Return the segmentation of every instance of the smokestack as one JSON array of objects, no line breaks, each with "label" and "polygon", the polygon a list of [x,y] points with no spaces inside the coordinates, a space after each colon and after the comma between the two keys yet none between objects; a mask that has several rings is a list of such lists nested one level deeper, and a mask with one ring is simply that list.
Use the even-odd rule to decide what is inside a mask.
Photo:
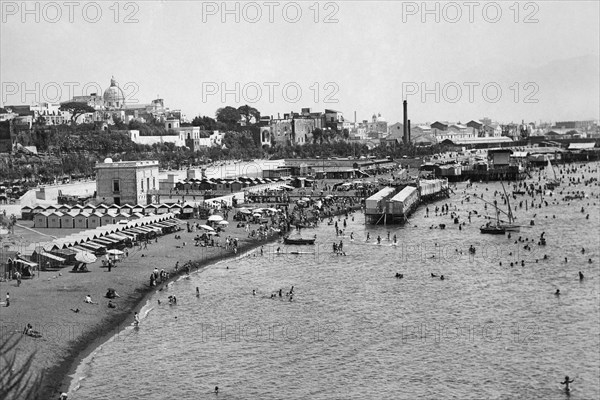
[{"label": "smokestack", "polygon": [[407,122],[408,127],[407,130],[407,135],[408,143],[410,143],[411,137],[411,123],[410,118]]},{"label": "smokestack", "polygon": [[357,114],[355,110],[354,112],[354,124],[356,124],[357,120]]},{"label": "smokestack", "polygon": [[405,144],[407,144],[409,139],[408,138],[408,129],[407,102],[405,99],[403,102],[403,140]]}]

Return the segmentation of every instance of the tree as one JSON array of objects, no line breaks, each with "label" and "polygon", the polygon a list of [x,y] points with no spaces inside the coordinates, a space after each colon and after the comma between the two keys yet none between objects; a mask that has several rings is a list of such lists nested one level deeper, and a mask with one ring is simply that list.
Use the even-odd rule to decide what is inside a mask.
[{"label": "tree", "polygon": [[216,112],[216,120],[225,124],[231,129],[236,127],[240,120],[240,112],[235,108],[230,106],[226,106],[225,108],[219,108]]},{"label": "tree", "polygon": [[312,136],[313,134],[313,139],[314,143],[318,143],[316,142],[322,143],[323,139],[323,133],[322,129],[318,128],[315,128],[313,131]]},{"label": "tree", "polygon": [[243,105],[245,106],[241,106],[237,109],[239,112],[241,117],[245,117],[244,118],[246,125],[251,125],[251,121],[254,117],[255,123],[258,123],[260,119],[260,112],[256,109],[247,105]]},{"label": "tree", "polygon": [[349,130],[346,128],[344,128],[342,132],[342,134],[343,138],[347,140],[349,137]]},{"label": "tree", "polygon": [[75,102],[67,102],[62,104],[59,108],[61,111],[65,111],[71,113],[71,118],[70,120],[71,124],[74,124],[77,118],[82,115],[87,113],[91,113],[95,111],[95,109],[85,103]]},{"label": "tree", "polygon": [[228,126],[220,122],[218,122],[214,119],[207,116],[196,116],[192,121],[192,126],[197,126],[204,130],[210,131],[221,130],[226,130],[227,127]]}]

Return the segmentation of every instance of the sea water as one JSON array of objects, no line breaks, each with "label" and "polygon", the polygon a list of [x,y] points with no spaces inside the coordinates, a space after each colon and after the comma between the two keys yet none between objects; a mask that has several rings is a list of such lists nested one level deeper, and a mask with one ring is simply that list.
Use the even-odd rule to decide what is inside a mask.
[{"label": "sea water", "polygon": [[[238,259],[218,263],[173,284],[149,299],[150,310],[137,329],[126,329],[88,358],[70,399],[215,399],[214,386],[219,386],[218,399],[450,399],[514,399],[567,399],[560,383],[566,375],[575,380],[570,399],[599,398],[599,303],[598,198],[553,203],[562,191],[584,190],[598,194],[598,186],[560,187],[539,209],[540,197],[517,196],[512,205],[519,222],[526,226],[508,235],[483,235],[479,230],[489,216],[495,218],[494,208],[472,195],[484,193],[484,199],[493,203],[495,190],[503,191],[499,183],[477,184],[466,190],[463,182],[450,199],[428,205],[429,217],[422,205],[404,226],[365,226],[363,213],[357,212],[348,219],[343,238],[336,235],[334,227],[323,223],[317,228],[301,232],[305,235],[317,235],[316,246],[287,246],[272,244]],[[448,215],[435,215],[434,208],[446,203],[465,223],[461,231]],[[346,255],[334,255],[331,244],[342,240]],[[535,201],[536,208],[518,208],[519,200]],[[177,305],[168,305],[167,296],[176,295]],[[543,231],[548,244],[537,245]],[[292,302],[285,294],[294,286]],[[476,211],[468,223],[467,211]],[[343,230],[343,217],[335,219]],[[507,208],[498,196],[499,207]],[[476,254],[467,251],[472,244]],[[578,271],[586,276],[580,282]]]}]

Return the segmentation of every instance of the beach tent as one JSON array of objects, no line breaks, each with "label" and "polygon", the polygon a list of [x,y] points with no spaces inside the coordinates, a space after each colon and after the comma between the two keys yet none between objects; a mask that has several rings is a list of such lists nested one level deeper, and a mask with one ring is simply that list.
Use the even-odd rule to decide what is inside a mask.
[{"label": "beach tent", "polygon": [[111,225],[114,224],[115,215],[110,213],[105,213],[107,214],[102,215],[101,220],[101,226]]},{"label": "beach tent", "polygon": [[63,213],[67,213],[67,212],[71,211],[71,206],[67,204],[62,204],[64,205],[60,205],[57,207],[57,211],[59,211]]},{"label": "beach tent", "polygon": [[96,211],[95,210],[88,218],[88,228],[91,229],[96,228],[101,226],[101,218],[102,214]]},{"label": "beach tent", "polygon": [[121,213],[126,213],[130,215],[134,213],[133,212],[134,206],[133,206],[129,204],[126,204],[121,206]]},{"label": "beach tent", "polygon": [[64,259],[64,264],[69,265],[74,264],[76,260],[75,259],[76,250],[75,252],[72,247],[68,248],[62,249],[56,249],[48,252],[50,253]]},{"label": "beach tent", "polygon": [[37,263],[26,260],[19,258],[14,258],[16,259],[9,258],[7,263],[10,271],[17,271],[21,274],[23,278],[32,278],[34,275],[34,270],[38,267]]},{"label": "beach tent", "polygon": [[96,212],[96,206],[92,204],[85,204],[87,205],[83,206],[83,212],[89,213],[90,214],[94,214],[92,213]]},{"label": "beach tent", "polygon": [[96,207],[96,212],[100,213],[102,215],[107,213],[110,207],[104,204],[101,204]]},{"label": "beach tent", "polygon": [[106,246],[90,241],[91,242],[82,243],[78,246],[93,252],[96,255],[101,255],[105,254],[107,250]]},{"label": "beach tent", "polygon": [[46,268],[50,267],[54,268],[65,264],[65,258],[46,252],[42,248],[38,251],[34,251],[32,255],[31,259],[36,261],[41,267],[43,271]]},{"label": "beach tent", "polygon": [[60,224],[61,228],[65,229],[70,228],[74,228],[74,214],[70,212],[65,212],[60,218]]},{"label": "beach tent", "polygon": [[89,213],[85,212],[81,212],[76,216],[74,218],[74,227],[77,228],[82,228],[84,229],[88,228],[88,219],[90,215]]},{"label": "beach tent", "polygon": [[50,214],[50,213],[44,211],[38,213],[34,215],[34,223],[33,227],[36,228],[47,228],[48,226],[48,218]]}]

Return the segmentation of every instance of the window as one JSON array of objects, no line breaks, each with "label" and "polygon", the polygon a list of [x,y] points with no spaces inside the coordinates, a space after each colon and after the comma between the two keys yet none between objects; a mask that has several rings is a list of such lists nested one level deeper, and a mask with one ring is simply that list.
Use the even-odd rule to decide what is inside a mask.
[{"label": "window", "polygon": [[120,180],[118,179],[114,179],[113,182],[113,192],[119,192],[120,190]]},{"label": "window", "polygon": [[154,176],[153,179],[153,189],[156,189],[156,185],[155,182],[156,184],[155,180],[156,180]]},{"label": "window", "polygon": [[144,184],[143,177],[140,182],[141,184],[141,190],[143,193],[144,189]]},{"label": "window", "polygon": [[151,179],[147,178],[147,187],[149,191],[150,189],[150,180]]}]

